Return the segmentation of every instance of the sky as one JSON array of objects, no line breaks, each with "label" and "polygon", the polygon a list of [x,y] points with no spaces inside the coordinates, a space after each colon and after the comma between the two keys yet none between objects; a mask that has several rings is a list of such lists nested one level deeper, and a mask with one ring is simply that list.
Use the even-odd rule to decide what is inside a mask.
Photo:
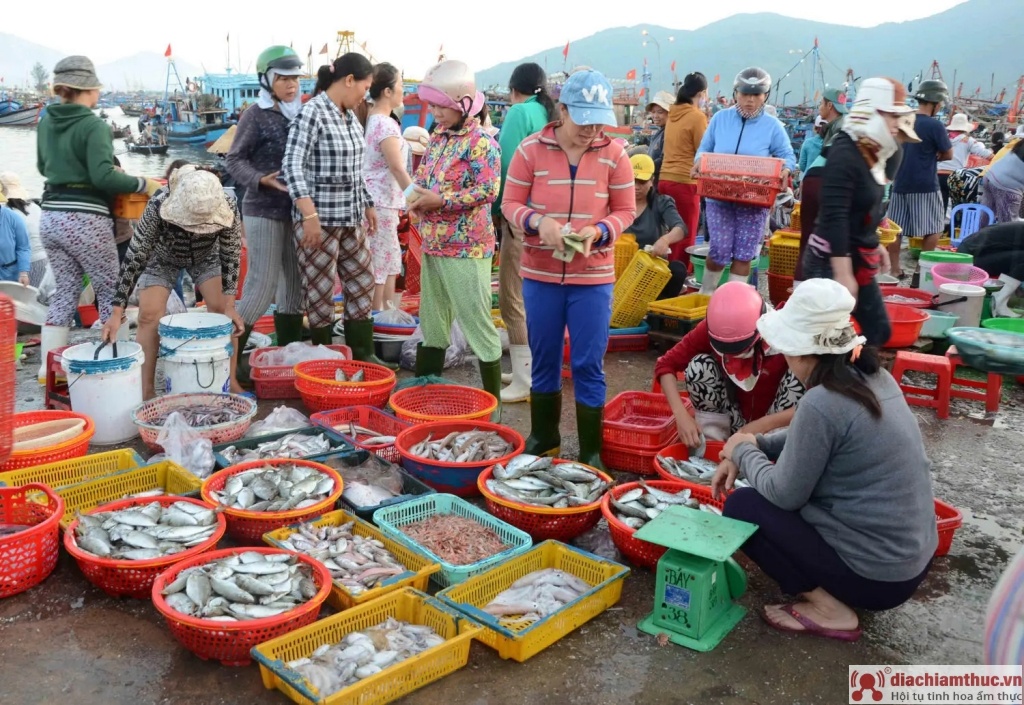
[{"label": "sky", "polygon": [[[255,73],[255,58],[266,45],[291,43],[303,57],[312,44],[314,64],[319,66],[319,52],[326,41],[332,57],[337,50],[336,33],[341,30],[353,30],[375,60],[393,62],[409,77],[419,76],[436,61],[440,47],[448,58],[459,58],[477,70],[520,58],[611,27],[648,23],[689,31],[738,13],[770,12],[823,22],[864,27],[916,19],[945,11],[964,0],[897,2],[890,0],[859,0],[855,2],[797,3],[774,0],[736,0],[714,3],[685,3],[680,0],[647,0],[639,6],[643,12],[605,12],[596,8],[626,7],[606,1],[588,4],[537,0],[518,0],[513,4],[488,5],[483,2],[455,3],[451,12],[430,9],[431,3],[398,0],[391,3],[367,2],[277,3],[265,0],[169,5],[165,14],[155,6],[103,0],[49,0],[46,4],[47,21],[41,21],[37,7],[27,2],[10,2],[4,12],[4,31],[68,54],[85,53],[97,63],[113,61],[143,51],[163,52],[170,43],[174,55],[214,73],[225,69],[229,34],[231,67]],[[475,7],[478,14],[472,19],[468,10]]]}]

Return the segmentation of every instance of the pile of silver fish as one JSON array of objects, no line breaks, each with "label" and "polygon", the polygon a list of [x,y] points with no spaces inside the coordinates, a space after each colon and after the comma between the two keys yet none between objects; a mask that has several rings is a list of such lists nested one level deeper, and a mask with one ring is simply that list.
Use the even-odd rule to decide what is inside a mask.
[{"label": "pile of silver fish", "polygon": [[344,587],[353,597],[376,587],[385,580],[408,570],[386,549],[380,540],[353,534],[354,521],[338,526],[315,526],[301,523],[296,532],[279,543],[286,549],[303,553],[321,562],[330,572],[335,583]]},{"label": "pile of silver fish", "polygon": [[330,443],[324,434],[311,435],[307,433],[291,433],[278,439],[259,444],[254,448],[237,448],[233,445],[223,449],[220,453],[232,464],[269,458],[303,458],[328,452],[332,449]]},{"label": "pile of silver fish", "polygon": [[554,568],[547,568],[530,573],[516,581],[508,588],[500,593],[482,609],[487,613],[502,619],[502,623],[508,626],[525,626],[552,614],[590,590],[591,586],[579,577]]},{"label": "pile of silver fish", "polygon": [[333,426],[334,430],[346,434],[351,438],[361,444],[370,446],[375,445],[386,445],[394,443],[396,436],[390,435],[383,435],[373,429],[357,425],[353,422],[349,422],[348,424],[342,423]]},{"label": "pile of silver fish", "polygon": [[150,560],[178,553],[207,541],[217,530],[217,518],[215,509],[180,501],[165,507],[157,502],[113,511],[79,515],[74,537],[79,548],[98,557],[119,560]]},{"label": "pile of silver fish", "polygon": [[362,369],[358,370],[350,376],[345,374],[344,370],[339,368],[335,370],[335,374],[334,381],[339,382],[361,382],[365,380],[365,373]]},{"label": "pile of silver fish", "polygon": [[596,502],[611,485],[603,480],[588,466],[573,462],[554,464],[551,458],[522,454],[512,459],[506,466],[495,464],[491,478],[486,483],[489,490],[500,497],[522,503],[557,508],[576,507]]},{"label": "pile of silver fish", "polygon": [[705,504],[692,497],[690,489],[684,489],[676,493],[667,492],[648,485],[641,479],[640,486],[628,491],[617,498],[611,497],[611,506],[619,520],[631,528],[638,529],[661,514],[661,512],[673,505],[678,505],[713,513],[722,514],[718,508],[710,504]]},{"label": "pile of silver fish", "polygon": [[222,491],[211,491],[211,496],[218,502],[227,507],[257,512],[280,512],[312,506],[322,501],[335,490],[335,479],[312,467],[290,464],[272,466],[268,465],[240,472],[229,477]]},{"label": "pile of silver fish", "polygon": [[389,617],[385,622],[362,631],[350,633],[337,644],[325,644],[316,649],[310,657],[288,662],[287,667],[297,672],[315,688],[321,700],[363,679],[379,673],[384,669],[444,643],[445,639],[436,633],[430,626],[412,624]]},{"label": "pile of silver fish", "polygon": [[[715,461],[701,457],[691,457],[685,460],[658,455],[657,459],[663,468],[672,474],[693,483],[710,486],[718,466]],[[735,488],[749,487],[748,483],[741,479],[737,478],[734,483]]]},{"label": "pile of silver fish", "polygon": [[247,551],[183,570],[161,591],[168,605],[174,610],[185,615],[218,621],[238,621],[268,618],[282,614],[306,603],[318,593],[310,567],[290,554],[269,554]]},{"label": "pile of silver fish", "polygon": [[147,422],[154,425],[163,426],[172,413],[179,413],[190,427],[206,427],[234,421],[245,415],[224,404],[199,404],[187,407],[176,407]]},{"label": "pile of silver fish", "polygon": [[496,459],[508,455],[515,447],[496,432],[475,430],[473,431],[453,432],[438,440],[433,440],[431,435],[410,449],[411,455],[444,462],[470,463]]},{"label": "pile of silver fish", "polygon": [[885,303],[908,304],[920,304],[923,299],[894,294],[883,296],[883,300]]}]

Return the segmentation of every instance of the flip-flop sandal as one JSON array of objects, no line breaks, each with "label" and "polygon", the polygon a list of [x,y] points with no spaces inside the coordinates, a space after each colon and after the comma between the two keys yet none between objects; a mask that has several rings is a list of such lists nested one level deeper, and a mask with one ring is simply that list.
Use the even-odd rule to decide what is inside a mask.
[{"label": "flip-flop sandal", "polygon": [[841,630],[825,628],[796,611],[794,603],[780,605],[780,609],[798,622],[804,629],[797,629],[784,626],[773,621],[768,615],[765,608],[760,609],[759,614],[764,622],[774,629],[781,632],[799,634],[808,634],[849,642],[855,642],[861,637],[862,631],[859,627],[853,630]]}]

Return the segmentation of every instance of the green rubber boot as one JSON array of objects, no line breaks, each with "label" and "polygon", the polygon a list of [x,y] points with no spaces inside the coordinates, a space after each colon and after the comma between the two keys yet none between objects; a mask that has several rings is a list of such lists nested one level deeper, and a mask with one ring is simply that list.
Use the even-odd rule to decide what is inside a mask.
[{"label": "green rubber boot", "polygon": [[418,343],[415,365],[415,377],[436,376],[442,376],[444,367],[446,350],[441,348],[428,347]]},{"label": "green rubber boot", "polygon": [[248,362],[248,358],[244,356],[244,350],[248,340],[255,326],[246,325],[243,331],[239,337],[234,351],[236,362],[236,378],[239,384],[246,386],[251,385],[250,368]]},{"label": "green rubber boot", "polygon": [[275,330],[277,335],[277,345],[282,347],[292,342],[298,342],[302,340],[303,324],[303,314],[292,314],[274,313]]},{"label": "green rubber boot", "polygon": [[585,406],[577,402],[576,406],[577,424],[580,450],[579,455],[579,462],[590,466],[602,471],[606,470],[601,460],[601,453],[603,437],[602,432],[604,406],[596,407]]},{"label": "green rubber boot", "polygon": [[555,457],[561,452],[561,441],[559,428],[562,406],[562,392],[542,393],[532,391],[530,400],[531,408],[531,432],[526,442],[525,452],[534,455]]},{"label": "green rubber boot", "polygon": [[479,367],[482,379],[482,386],[485,391],[493,395],[497,401],[497,406],[490,419],[492,423],[501,423],[502,413],[501,390],[502,386],[501,371],[501,359],[500,356],[497,360],[490,362],[479,361]]},{"label": "green rubber boot", "polygon": [[315,328],[311,327],[311,341],[313,345],[328,345],[333,344],[333,326],[324,326]]},{"label": "green rubber boot", "polygon": [[373,318],[355,321],[345,321],[344,326],[346,343],[352,350],[354,359],[361,361],[383,366],[392,370],[398,370],[398,365],[394,363],[389,363],[382,360],[375,355],[373,337]]}]

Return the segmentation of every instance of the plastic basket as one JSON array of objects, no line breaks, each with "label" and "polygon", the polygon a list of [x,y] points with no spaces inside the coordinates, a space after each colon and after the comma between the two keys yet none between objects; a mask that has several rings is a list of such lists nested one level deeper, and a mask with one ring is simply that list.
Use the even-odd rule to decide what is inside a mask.
[{"label": "plastic basket", "polygon": [[[347,499],[343,494],[340,502],[360,519],[373,524],[373,515],[378,509],[395,505],[426,495],[437,493],[435,490],[411,475],[396,465],[391,465],[391,470],[397,471],[402,479],[402,494],[372,506],[357,505]],[[354,450],[321,455],[310,459],[336,468],[340,465],[362,465],[372,457],[381,467],[390,463],[367,450]]]},{"label": "plastic basket", "polygon": [[962,513],[954,507],[938,499],[934,500],[937,524],[938,540],[935,556],[944,556],[949,553],[956,530],[962,526]]},{"label": "plastic basket", "polygon": [[[276,324],[273,315],[264,315],[259,318],[253,326],[253,330],[268,336],[276,333]],[[250,355],[250,363],[252,358],[259,350],[259,348]]]},{"label": "plastic basket", "polygon": [[277,432],[243,439],[230,443],[217,445],[213,449],[216,469],[223,469],[229,467],[235,463],[227,459],[222,452],[227,448],[232,446],[238,449],[254,449],[262,443],[270,442],[291,434],[299,433],[310,436],[325,435],[330,446],[330,450],[318,452],[307,456],[302,456],[298,459],[307,459],[336,451],[343,451],[351,449],[351,445],[340,434],[336,434],[328,428],[308,426],[300,428]]},{"label": "plastic basket", "polygon": [[154,579],[151,595],[154,606],[165,618],[172,634],[185,648],[204,660],[217,660],[227,666],[246,666],[251,663],[250,650],[256,645],[316,622],[322,605],[329,595],[332,583],[328,570],[320,563],[304,555],[267,547],[253,547],[245,550],[268,554],[283,554],[292,555],[312,569],[312,579],[318,590],[313,598],[296,608],[275,617],[234,622],[209,620],[185,615],[170,608],[161,593],[166,586],[174,581],[182,570],[238,554],[237,548],[213,551],[178,562]]},{"label": "plastic basket", "polygon": [[149,196],[145,193],[121,193],[114,196],[112,212],[115,218],[119,218],[127,220],[139,220],[142,216],[149,201]]},{"label": "plastic basket", "polygon": [[[227,517],[227,534],[238,543],[245,545],[257,545],[261,543],[263,535],[272,530],[317,517],[332,509],[343,492],[343,481],[340,475],[331,467],[309,460],[275,459],[264,459],[237,464],[213,474],[203,482],[201,492],[203,499],[215,507],[223,507],[222,511]],[[335,482],[334,492],[313,506],[285,511],[250,511],[222,506],[210,493],[217,491],[221,491],[230,477],[246,470],[290,464],[310,467],[330,476]]]},{"label": "plastic basket", "polygon": [[493,395],[481,389],[465,386],[440,384],[411,387],[396,392],[390,397],[389,405],[399,419],[415,424],[444,420],[487,421],[497,408],[498,402]]},{"label": "plastic basket", "polygon": [[0,473],[0,486],[16,486],[31,483],[41,483],[57,490],[79,483],[142,466],[146,462],[132,449],[121,449],[74,459],[41,465],[19,470]]},{"label": "plastic basket", "polygon": [[[478,492],[476,479],[484,469],[495,464],[505,464],[512,458],[522,453],[525,446],[525,440],[517,431],[502,425],[479,421],[440,421],[416,425],[401,432],[396,440],[396,448],[402,460],[401,464],[408,472],[438,491],[461,496],[475,496]],[[514,446],[508,455],[499,458],[469,463],[446,462],[414,456],[410,449],[428,437],[442,438],[453,432],[464,432],[473,430],[494,431]]]},{"label": "plastic basket", "polygon": [[346,428],[351,424],[375,431],[380,436],[396,436],[402,431],[412,425],[408,422],[401,420],[378,408],[365,406],[352,406],[313,414],[310,418],[311,422],[318,426],[332,430],[356,448],[368,450],[393,463],[399,463],[400,457],[394,443],[368,444],[353,437]]},{"label": "plastic basket", "polygon": [[787,301],[790,295],[794,280],[794,276],[786,276],[775,274],[768,272],[768,282],[769,298],[773,305],[777,306]]},{"label": "plastic basket", "polygon": [[407,289],[403,294],[399,308],[404,311],[412,315],[418,315],[419,313],[421,299],[419,294],[410,294]]},{"label": "plastic basket", "polygon": [[[661,465],[656,456],[653,465],[657,475],[663,480],[682,484],[692,488],[709,488],[710,480],[705,484],[697,482],[675,475]],[[690,456],[688,447],[683,443],[676,443],[661,450],[657,455],[675,459],[687,460]],[[717,462],[725,444],[721,441],[706,440],[705,457],[710,460]]]},{"label": "plastic basket", "polygon": [[711,296],[694,293],[667,299],[657,300],[648,305],[648,311],[685,320],[700,320],[706,317],[707,309]]},{"label": "plastic basket", "polygon": [[[374,521],[384,534],[435,562],[441,566],[441,570],[432,576],[433,581],[443,587],[459,584],[465,580],[528,550],[532,544],[532,539],[528,534],[498,519],[481,509],[458,497],[448,494],[435,494],[394,506],[381,509],[374,513]],[[471,519],[494,531],[508,547],[495,555],[467,565],[455,565],[445,561],[424,547],[416,543],[401,530],[402,526],[423,520],[431,516],[452,514]]]},{"label": "plastic basket", "polygon": [[698,180],[698,194],[703,197],[722,201],[733,202],[753,207],[763,207],[768,208],[774,205],[776,197],[783,187],[781,172],[784,165],[783,159],[732,154],[706,153],[701,156]]},{"label": "plastic basket", "polygon": [[242,415],[236,420],[204,427],[192,427],[196,434],[211,441],[215,445],[232,442],[243,437],[257,412],[257,402],[242,395],[209,393],[182,393],[155,398],[145,402],[132,411],[132,418],[139,430],[141,439],[153,450],[162,451],[157,439],[163,427],[153,421],[170,412],[197,405],[209,405],[220,403]]},{"label": "plastic basket", "polygon": [[[440,591],[438,597],[486,627],[477,639],[497,651],[502,658],[523,662],[545,649],[617,603],[620,599],[624,581],[630,568],[556,541],[545,541],[532,549],[459,585]],[[550,615],[526,626],[514,626],[482,610],[499,594],[516,581],[533,572],[549,568],[558,569],[584,580],[592,588]]]},{"label": "plastic basket", "polygon": [[[605,406],[603,426],[603,442],[647,448],[660,448],[668,445],[677,434],[673,412],[664,395],[638,391],[626,391],[617,395]],[[690,400],[686,399],[684,403],[688,405]]]},{"label": "plastic basket", "polygon": [[896,242],[903,230],[899,225],[888,219],[884,219],[877,229],[877,233],[880,245],[887,246]]},{"label": "plastic basket", "polygon": [[[78,547],[75,531],[79,520],[75,517],[64,533],[64,547],[75,559],[84,577],[109,595],[116,597],[124,596],[141,599],[149,599],[154,580],[162,572],[175,563],[212,550],[224,535],[227,525],[223,514],[217,514],[217,527],[211,537],[202,543],[179,553],[150,560],[118,560],[100,557],[87,552]],[[179,501],[213,509],[199,500],[170,496],[129,499],[115,502],[94,508],[87,513],[115,511],[135,506],[143,506],[155,502],[167,506]]]},{"label": "plastic basket", "polygon": [[[667,548],[663,546],[636,539],[633,535],[636,530],[619,521],[615,516],[610,503],[612,497],[618,498],[630,490],[640,487],[639,483],[627,483],[611,489],[602,500],[601,510],[608,525],[613,543],[623,555],[634,565],[650,569],[654,569]],[[676,492],[686,489],[691,489],[691,497],[705,504],[710,504],[721,509],[725,503],[712,498],[709,487],[685,485],[679,482],[659,480],[645,482],[651,487],[668,492]]]},{"label": "plastic basket", "polygon": [[686,320],[655,313],[648,313],[646,319],[652,332],[665,333],[681,336],[687,333],[697,326],[701,322],[698,320]]},{"label": "plastic basket", "polygon": [[781,231],[777,231],[769,240],[769,273],[789,277],[794,277],[799,258],[799,232],[796,240]]},{"label": "plastic basket", "polygon": [[[372,600],[404,587],[411,587],[426,592],[431,575],[440,570],[440,565],[409,549],[405,545],[387,537],[376,527],[343,510],[336,510],[306,524],[311,527],[339,526],[353,521],[352,533],[357,536],[368,537],[382,542],[384,546],[407,570],[403,573],[388,578],[378,587],[354,595],[344,586],[338,582],[333,583],[327,603],[339,612]],[[281,543],[298,531],[299,523],[264,534],[263,541],[269,545],[284,550],[289,550]]]},{"label": "plastic basket", "polygon": [[[947,330],[947,336],[966,365],[987,373],[994,373],[1018,376],[1024,374],[1024,338],[1018,333],[1000,330],[957,326]],[[983,339],[979,334],[984,333]]]},{"label": "plastic basket", "polygon": [[[659,452],[659,448],[647,447],[640,447],[603,442],[601,450],[601,459],[606,467],[617,471],[633,473],[646,476],[654,475],[653,462]],[[667,441],[666,446],[678,442],[678,436],[675,432],[672,437]]]},{"label": "plastic basket", "polygon": [[59,550],[59,522],[65,511],[65,501],[45,484],[31,483],[20,487],[0,488],[0,523],[32,526],[31,528],[0,538],[0,598],[6,598],[32,588],[47,578],[56,566]]},{"label": "plastic basket", "polygon": [[605,353],[643,352],[647,350],[649,346],[649,335],[646,333],[634,335],[623,335],[609,336],[608,344]]},{"label": "plastic basket", "polygon": [[[438,600],[411,588],[405,588],[261,644],[252,649],[252,658],[258,662],[264,686],[268,689],[277,689],[293,702],[305,705],[385,705],[466,666],[468,662],[472,638],[481,636],[482,628]],[[348,634],[377,626],[390,617],[414,624],[430,626],[445,642],[413,657],[397,663],[330,696],[321,697],[308,681],[286,666],[287,662],[308,657],[321,645],[338,643]]]},{"label": "plastic basket", "polygon": [[990,279],[988,273],[976,266],[966,264],[946,262],[935,264],[931,271],[934,285],[937,290],[944,284],[967,284],[977,286],[981,286]]},{"label": "plastic basket", "polygon": [[15,348],[17,333],[14,305],[10,298],[0,295],[0,463],[7,461],[12,451],[14,401],[16,385],[15,373],[17,352]]},{"label": "plastic basket", "polygon": [[[251,354],[249,359],[250,371],[250,377],[253,381],[255,394],[260,399],[283,399],[298,398],[299,394],[295,386],[295,374],[293,365],[271,365],[266,363],[269,354],[281,348],[277,347],[259,348]],[[352,359],[351,349],[346,345],[332,345],[326,347],[344,355],[346,359]]]},{"label": "plastic basket", "polygon": [[614,247],[614,262],[615,278],[617,281],[629,265],[632,259],[639,250],[639,246],[634,236],[630,233],[623,233],[616,241]]},{"label": "plastic basket", "polygon": [[890,337],[883,347],[888,348],[902,348],[912,346],[918,338],[924,324],[928,319],[928,312],[919,309],[898,304],[886,303],[885,307],[891,326],[891,333]]},{"label": "plastic basket", "polygon": [[917,289],[901,287],[897,285],[881,285],[880,288],[883,298],[898,296],[913,300],[894,302],[887,301],[884,303],[898,303],[898,305],[921,309],[927,309],[931,307],[933,296],[930,292]]},{"label": "plastic basket", "polygon": [[801,205],[799,201],[794,204],[790,218],[790,228],[799,233],[801,230]]},{"label": "plastic basket", "polygon": [[652,256],[646,252],[638,251],[614,286],[611,322],[611,328],[630,328],[638,326],[646,314],[648,305],[657,298],[671,278],[671,274],[667,261]]},{"label": "plastic basket", "polygon": [[[382,365],[356,361],[328,360],[314,360],[300,363],[295,366],[295,385],[306,407],[315,412],[332,410],[347,406],[366,405],[381,407],[386,403],[397,381],[395,373]],[[335,371],[342,369],[348,378],[361,370],[366,378],[360,382],[335,382]]]},{"label": "plastic basket", "polygon": [[85,456],[88,450],[89,443],[95,432],[95,426],[91,417],[71,411],[55,410],[42,410],[16,413],[12,415],[12,441],[14,429],[46,422],[69,419],[80,419],[86,421],[83,431],[75,438],[47,447],[19,451],[13,449],[8,458],[0,467],[0,472],[27,468]]}]

